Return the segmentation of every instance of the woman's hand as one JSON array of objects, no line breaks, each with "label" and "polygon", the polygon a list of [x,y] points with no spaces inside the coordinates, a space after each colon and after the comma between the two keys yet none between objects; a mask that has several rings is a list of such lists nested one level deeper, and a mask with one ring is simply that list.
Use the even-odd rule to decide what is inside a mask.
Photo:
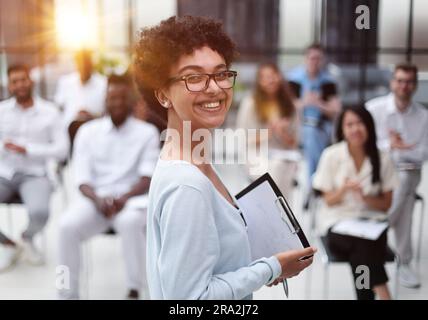
[{"label": "woman's hand", "polygon": [[[280,253],[275,255],[280,263],[282,271],[281,274],[272,284],[275,285],[281,282],[285,278],[289,278],[293,277],[297,275],[304,269],[311,265],[313,261],[313,256],[317,250],[316,248],[312,247],[308,247],[308,248],[296,250],[292,250]],[[303,258],[310,256],[312,257],[302,260]]]},{"label": "woman's hand", "polygon": [[289,119],[284,117],[273,122],[269,125],[270,130],[275,137],[286,147],[292,148],[297,146],[296,145],[297,139],[296,139],[294,126],[291,120]]},{"label": "woman's hand", "polygon": [[348,178],[346,178],[345,182],[342,188],[345,192],[347,191],[351,191],[359,193],[361,191],[361,187],[359,181],[354,181]]},{"label": "woman's hand", "polygon": [[323,198],[327,205],[330,206],[337,205],[341,203],[342,203],[344,197],[347,192],[350,191],[354,193],[355,194],[359,194],[361,191],[360,183],[358,181],[354,181],[348,178],[347,177],[344,183],[341,187],[336,190],[328,192],[324,192],[323,194]]}]

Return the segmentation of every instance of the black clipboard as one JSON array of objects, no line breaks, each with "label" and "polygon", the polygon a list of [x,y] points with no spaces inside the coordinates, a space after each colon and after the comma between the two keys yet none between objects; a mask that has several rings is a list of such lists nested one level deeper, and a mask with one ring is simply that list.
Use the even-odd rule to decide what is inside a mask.
[{"label": "black clipboard", "polygon": [[[251,239],[251,228],[261,228],[261,225],[251,226],[251,218],[249,215],[251,210],[245,210],[245,207],[240,200],[246,196],[250,195],[252,191],[261,186],[265,188],[267,187],[266,182],[269,186],[274,194],[276,204],[275,205],[279,211],[282,209],[282,212],[265,212],[265,213],[273,216],[281,214],[281,220],[274,218],[277,221],[284,221],[284,232],[290,232],[299,240],[301,245],[300,249],[309,247],[310,245],[302,229],[286,199],[281,192],[269,173],[265,173],[236,195],[235,198],[248,225],[248,230],[250,241],[250,248],[254,243],[255,239]],[[278,252],[268,252],[263,256],[268,257],[279,252],[288,250],[285,248],[282,250],[278,250]],[[269,234],[265,233],[266,238],[259,240],[262,241],[269,242]],[[252,251],[253,259],[257,259],[261,257],[260,254],[254,255]],[[270,204],[269,208],[273,208],[273,204]],[[261,203],[263,199],[257,200]],[[299,249],[298,247],[290,249]],[[310,256],[303,258],[306,259],[310,257]],[[263,210],[259,210],[260,213]]]}]

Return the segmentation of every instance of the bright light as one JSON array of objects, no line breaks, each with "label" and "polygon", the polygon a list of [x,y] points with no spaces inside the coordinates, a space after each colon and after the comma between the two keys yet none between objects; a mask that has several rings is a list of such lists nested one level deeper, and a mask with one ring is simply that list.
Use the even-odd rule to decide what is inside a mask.
[{"label": "bright light", "polygon": [[57,40],[60,47],[67,48],[75,50],[83,48],[94,48],[97,46],[96,29],[97,26],[95,22],[97,18],[91,17],[84,13],[80,8],[73,6],[63,6],[56,9],[56,20]]}]

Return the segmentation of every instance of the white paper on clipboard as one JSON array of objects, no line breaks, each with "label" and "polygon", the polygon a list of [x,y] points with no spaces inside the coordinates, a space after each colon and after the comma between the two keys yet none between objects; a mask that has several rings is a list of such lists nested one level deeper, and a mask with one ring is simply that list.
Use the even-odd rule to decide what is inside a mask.
[{"label": "white paper on clipboard", "polygon": [[303,244],[300,237],[304,232],[299,227],[295,229],[296,221],[289,221],[295,218],[289,209],[289,216],[281,207],[281,203],[287,207],[286,201],[282,201],[281,196],[276,193],[267,179],[243,195],[235,197],[246,221],[252,257],[253,261],[262,257],[268,257],[284,251],[299,249],[309,246],[305,237],[303,236],[307,245]]},{"label": "white paper on clipboard", "polygon": [[347,235],[361,238],[369,240],[377,240],[380,236],[388,227],[388,222],[384,221],[379,221],[368,219],[360,219],[356,218],[354,219],[345,219],[339,222],[332,227],[331,231],[338,234]]}]

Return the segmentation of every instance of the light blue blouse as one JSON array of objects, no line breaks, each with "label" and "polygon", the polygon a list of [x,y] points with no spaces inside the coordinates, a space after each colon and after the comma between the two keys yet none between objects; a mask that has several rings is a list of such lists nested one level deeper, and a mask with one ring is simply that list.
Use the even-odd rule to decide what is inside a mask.
[{"label": "light blue blouse", "polygon": [[236,208],[229,203],[217,190],[208,178],[195,166],[187,162],[178,160],[168,161],[159,159],[150,185],[147,227],[147,275],[151,299],[251,299],[253,292],[276,279],[281,274],[281,267],[276,257],[264,258],[251,262],[249,242],[244,221]]}]

